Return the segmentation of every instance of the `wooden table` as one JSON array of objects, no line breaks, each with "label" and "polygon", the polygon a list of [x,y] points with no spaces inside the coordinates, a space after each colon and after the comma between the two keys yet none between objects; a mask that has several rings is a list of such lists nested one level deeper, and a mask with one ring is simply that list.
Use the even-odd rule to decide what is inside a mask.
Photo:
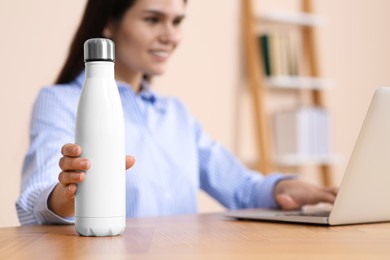
[{"label": "wooden table", "polygon": [[328,227],[305,225],[244,221],[239,221],[226,218],[219,214],[181,216],[128,219],[126,231],[123,235],[115,237],[81,237],[76,234],[73,226],[34,226],[3,228],[0,229],[0,259],[152,259],[355,259],[390,259],[390,223]]}]

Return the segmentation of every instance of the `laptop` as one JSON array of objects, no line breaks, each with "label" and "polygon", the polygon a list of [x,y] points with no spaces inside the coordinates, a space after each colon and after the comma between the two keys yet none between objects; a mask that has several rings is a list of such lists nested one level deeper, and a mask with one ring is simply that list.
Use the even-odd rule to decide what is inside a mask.
[{"label": "laptop", "polygon": [[328,210],[318,212],[315,210],[286,211],[278,210],[254,209],[230,211],[224,214],[226,216],[241,219],[306,223],[328,225],[341,225],[390,221],[390,87],[383,87],[376,90],[372,99],[353,151],[350,158],[347,168],[340,186],[338,194],[332,207]]}]

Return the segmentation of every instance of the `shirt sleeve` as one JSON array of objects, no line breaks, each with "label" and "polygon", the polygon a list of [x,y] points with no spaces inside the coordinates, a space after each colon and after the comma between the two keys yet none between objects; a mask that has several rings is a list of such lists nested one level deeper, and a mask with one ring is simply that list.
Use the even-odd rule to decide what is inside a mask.
[{"label": "shirt sleeve", "polygon": [[221,204],[230,209],[247,208],[277,208],[278,206],[274,198],[273,191],[275,186],[280,180],[293,177],[276,173],[265,176],[258,172],[252,171],[248,169],[231,153],[220,144],[210,139],[202,130],[199,124],[195,120],[195,130],[197,142],[200,170],[200,184],[201,188],[221,203]]},{"label": "shirt sleeve", "polygon": [[77,109],[77,99],[74,98],[61,87],[49,87],[41,90],[36,100],[33,108],[30,126],[30,146],[25,157],[22,171],[21,188],[21,192],[16,204],[16,209],[18,214],[19,220],[22,225],[35,224],[69,224],[74,222],[72,218],[65,219],[58,216],[48,209],[47,202],[50,194],[58,182],[58,176],[61,171],[58,165],[59,160],[61,157],[61,148],[64,144],[74,142],[74,134],[75,112],[73,108]]}]

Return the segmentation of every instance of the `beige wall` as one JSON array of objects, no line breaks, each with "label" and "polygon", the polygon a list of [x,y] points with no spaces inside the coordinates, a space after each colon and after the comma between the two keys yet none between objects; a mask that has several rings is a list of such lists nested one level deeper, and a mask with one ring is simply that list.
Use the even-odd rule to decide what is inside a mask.
[{"label": "beige wall", "polygon": [[40,87],[53,82],[61,66],[74,30],[79,21],[83,7],[85,1],[74,0],[68,1],[61,1],[39,0],[35,1],[21,0],[6,0],[1,2],[0,15],[0,28],[2,35],[0,42],[0,57],[4,58],[0,66],[1,76],[1,91],[0,116],[1,120],[0,137],[1,142],[0,153],[1,170],[0,175],[2,180],[0,184],[0,226],[18,225],[14,204],[19,192],[20,173],[24,155],[28,145],[28,129],[31,107]]},{"label": "beige wall", "polygon": [[[4,61],[0,64],[2,99],[0,106],[0,117],[2,121],[0,135],[2,145],[0,149],[0,160],[2,167],[0,174],[2,181],[0,185],[0,226],[18,225],[14,205],[19,192],[20,171],[24,154],[28,145],[28,125],[31,106],[39,88],[53,81],[65,57],[69,42],[74,30],[78,23],[85,1],[13,0],[4,0],[0,9],[0,29],[2,33],[0,48],[0,56]],[[188,106],[212,137],[218,140],[244,160],[252,160],[255,155],[251,140],[253,132],[250,120],[249,101],[247,91],[243,86],[239,22],[240,16],[240,0],[197,0],[189,1],[188,18],[185,25],[184,42],[171,62],[168,73],[162,77],[155,80],[155,88],[162,93],[180,97]],[[333,150],[348,158],[352,149],[373,91],[377,86],[390,85],[390,36],[388,32],[390,2],[386,0],[359,0],[325,1],[316,0],[315,9],[329,19],[327,25],[318,31],[320,61],[323,74],[334,81],[334,88],[327,92],[326,99],[332,118]],[[260,6],[266,8],[276,6],[292,5],[290,0],[264,0]],[[222,209],[205,198],[204,194],[200,194],[202,211]],[[339,182],[348,161],[344,160],[334,169],[335,185]],[[303,175],[309,181],[315,181],[311,175]]]}]

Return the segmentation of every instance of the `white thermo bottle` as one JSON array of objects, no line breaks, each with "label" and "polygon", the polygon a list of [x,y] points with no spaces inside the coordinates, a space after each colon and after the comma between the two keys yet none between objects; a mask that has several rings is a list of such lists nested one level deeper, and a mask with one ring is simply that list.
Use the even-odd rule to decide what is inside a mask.
[{"label": "white thermo bottle", "polygon": [[86,177],[83,182],[79,184],[75,198],[75,226],[78,234],[84,236],[112,236],[121,234],[125,230],[126,219],[125,144],[124,121],[122,106],[114,75],[114,61],[115,57],[114,44],[111,40],[102,38],[88,39],[84,44],[85,79],[78,105],[77,113],[75,139],[76,144],[80,145],[82,152],[81,157],[90,159],[91,167],[86,172]]}]

